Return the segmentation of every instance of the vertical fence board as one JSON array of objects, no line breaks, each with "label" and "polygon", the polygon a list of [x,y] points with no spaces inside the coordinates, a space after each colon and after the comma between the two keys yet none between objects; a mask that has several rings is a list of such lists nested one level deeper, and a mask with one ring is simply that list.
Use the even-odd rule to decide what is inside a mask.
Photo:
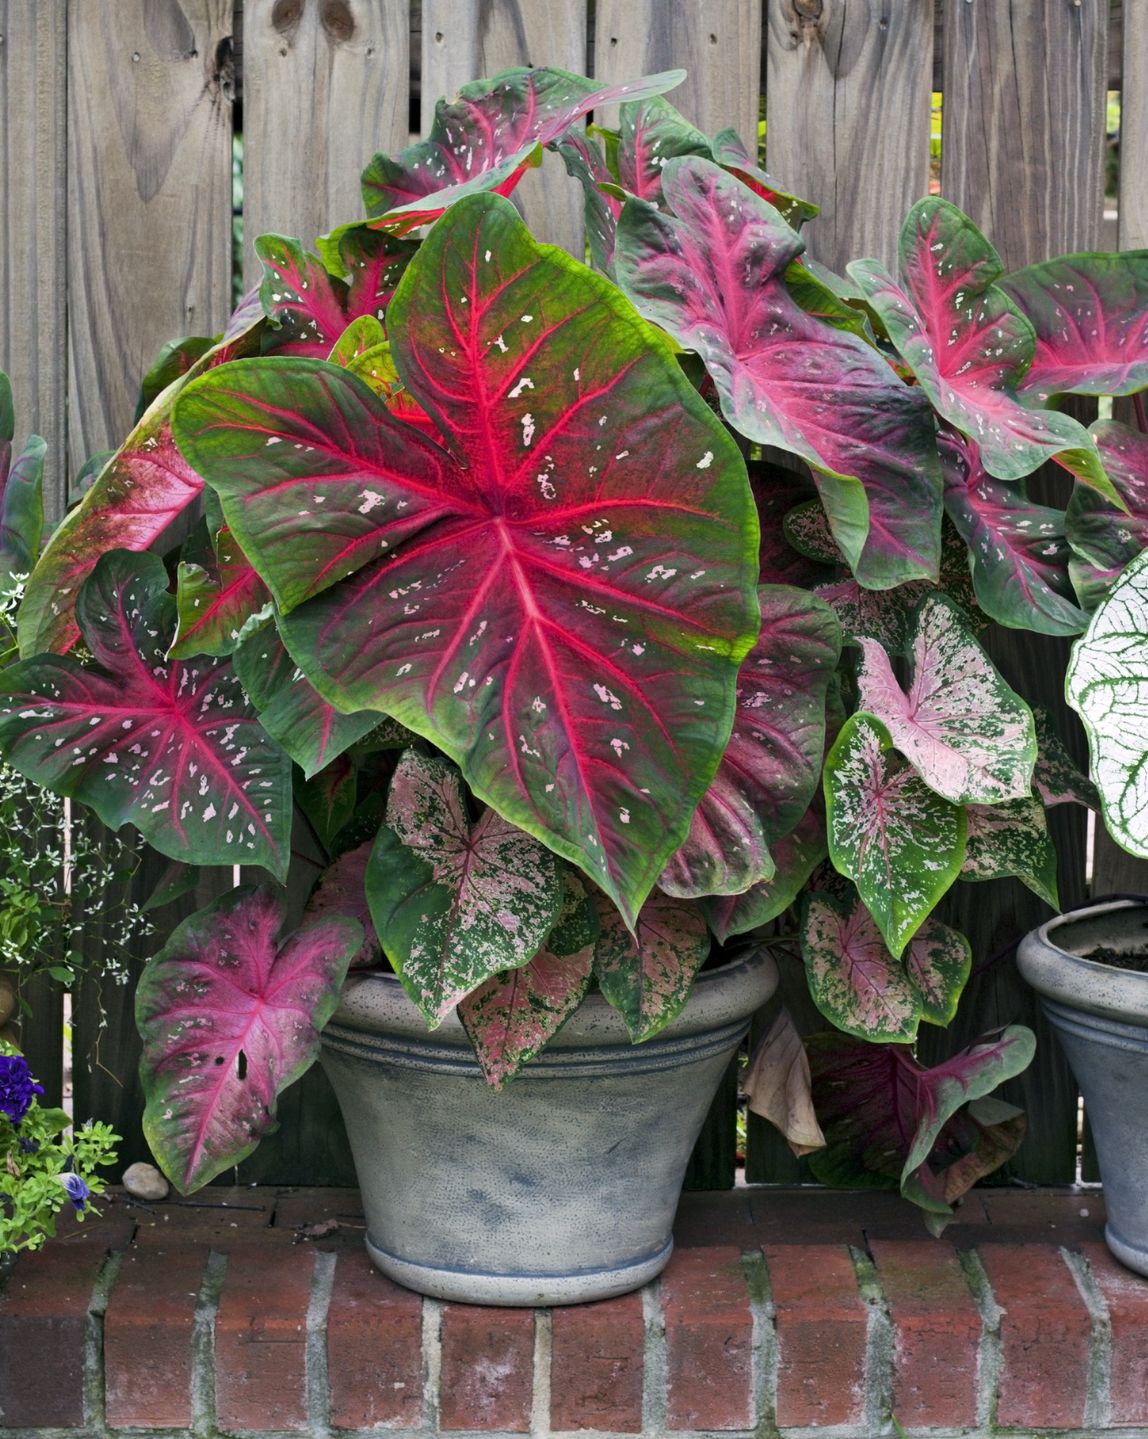
[{"label": "vertical fence board", "polygon": [[409,136],[409,20],[407,0],[246,0],[243,18],[244,187],[245,277],[250,286],[260,274],[251,243],[262,232],[296,235],[309,247],[317,235],[362,215],[360,173],[374,153],[404,148]]},{"label": "vertical fence board", "polygon": [[1139,248],[1148,245],[1148,188],[1145,184],[1145,168],[1148,164],[1148,8],[1142,4],[1127,6],[1123,15],[1120,138],[1120,178],[1118,220],[1119,245],[1122,249]]},{"label": "vertical fence board", "polygon": [[0,237],[0,365],[11,377],[15,401],[18,439],[37,432],[49,442],[44,498],[51,519],[63,512],[65,489],[65,251],[67,235],[66,106],[67,16],[63,6],[29,4],[27,0],[0,0]]},{"label": "vertical fence board", "polygon": [[[584,0],[436,0],[423,0],[421,133],[428,131],[437,97],[453,94],[464,83],[511,67],[547,65],[584,74],[586,67],[587,15]],[[547,152],[540,170],[527,173],[515,193],[528,224],[539,239],[562,246],[580,258],[583,252],[582,195],[580,187],[568,178],[560,158]]]},{"label": "vertical fence board", "polygon": [[[988,235],[1010,268],[1094,243],[1099,232],[1106,91],[1107,2],[1061,0],[1010,0],[998,5],[949,5],[945,30],[942,186],[945,194],[969,214]],[[926,1036],[921,1053],[934,1060],[996,1025],[1022,1021],[1036,1029],[1039,1051],[1029,1071],[1001,1091],[1028,1114],[1028,1137],[1017,1159],[999,1177],[1017,1174],[1032,1182],[1066,1182],[1074,1178],[1076,1086],[1032,995],[1016,972],[1011,948],[1025,931],[1048,916],[1048,909],[1015,881],[957,886],[948,914],[973,940],[974,972],[955,1023],[945,1035]],[[1029,699],[1051,706],[1074,753],[1082,756],[1082,735],[1063,703],[1062,679],[1068,647],[1064,641],[996,632],[989,649],[1007,679]],[[1060,856],[1059,887],[1062,905],[1072,905],[1084,896],[1084,820],[1072,805],[1050,813],[1050,826]],[[1064,491],[1063,481],[1046,480],[1045,498]]]},{"label": "vertical fence board", "polygon": [[767,167],[782,183],[821,206],[821,213],[806,231],[811,254],[837,271],[850,259],[874,255],[888,265],[895,259],[899,226],[911,205],[927,192],[934,15],[928,0],[914,0],[898,6],[830,0],[813,7],[795,0],[770,0],[767,40]]},{"label": "vertical fence board", "polygon": [[[690,121],[709,134],[732,126],[752,150],[756,141],[760,94],[761,6],[746,0],[650,0],[598,0],[595,24],[594,74],[605,83],[623,82],[645,74],[680,68],[687,70],[687,80],[667,97]],[[616,123],[616,106],[596,118],[610,126]]]}]

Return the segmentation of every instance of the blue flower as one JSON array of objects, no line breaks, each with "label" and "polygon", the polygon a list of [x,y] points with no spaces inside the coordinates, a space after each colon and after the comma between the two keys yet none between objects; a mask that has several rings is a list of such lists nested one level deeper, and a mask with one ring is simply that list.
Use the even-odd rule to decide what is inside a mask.
[{"label": "blue flower", "polygon": [[19,1152],[25,1154],[32,1154],[37,1152],[40,1146],[38,1141],[29,1138],[21,1137],[18,1141]]},{"label": "blue flower", "polygon": [[80,1214],[84,1211],[86,1201],[91,1192],[89,1187],[84,1180],[74,1173],[65,1173],[58,1176],[66,1191],[75,1211]]},{"label": "blue flower", "polygon": [[34,1082],[25,1059],[19,1055],[0,1055],[0,1112],[6,1115],[14,1126],[20,1123],[31,1106],[34,1094],[43,1094],[43,1087]]}]

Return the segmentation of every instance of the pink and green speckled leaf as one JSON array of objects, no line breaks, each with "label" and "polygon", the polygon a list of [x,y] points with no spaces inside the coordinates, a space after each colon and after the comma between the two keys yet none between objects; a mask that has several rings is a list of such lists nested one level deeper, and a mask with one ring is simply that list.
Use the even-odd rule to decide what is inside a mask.
[{"label": "pink and green speckled leaf", "polygon": [[260,864],[282,879],[288,868],[291,818],[289,758],[265,735],[228,661],[167,659],[176,618],[163,563],[157,556],[116,551],[100,560],[80,593],[77,615],[83,641],[95,664],[84,666],[70,657],[38,656],[6,669],[0,679],[0,747],[8,764],[46,788],[82,800],[113,830],[130,821],[160,854],[194,864]]},{"label": "pink and green speckled leaf", "polygon": [[855,897],[825,892],[809,894],[804,902],[801,932],[801,947],[810,994],[822,1013],[843,1032],[879,1043],[913,1043],[920,1022],[948,1023],[970,971],[970,951],[965,937],[935,919],[926,920],[898,960],[889,952],[871,914]]},{"label": "pink and green speckled leaf", "polygon": [[757,929],[783,913],[795,902],[811,875],[827,854],[824,818],[819,806],[807,812],[791,832],[771,848],[776,871],[770,880],[762,881],[738,895],[719,895],[703,898],[701,904],[710,928],[721,943],[737,935]]},{"label": "pink and green speckled leaf", "polygon": [[529,165],[537,163],[541,147],[552,146],[588,112],[600,106],[657,95],[680,84],[686,72],[670,71],[612,87],[553,67],[510,69],[463,86],[454,98],[438,100],[428,137],[393,158],[376,154],[362,174],[363,201],[369,216],[393,229],[406,230],[429,222],[457,201],[480,191],[509,195]]},{"label": "pink and green speckled leaf", "polygon": [[615,267],[620,285],[644,314],[704,360],[728,421],[750,440],[795,452],[813,467],[835,537],[861,582],[884,589],[913,578],[938,577],[942,489],[930,407],[920,392],[900,382],[880,353],[856,335],[829,325],[798,307],[785,284],[785,272],[805,244],[771,206],[713,163],[696,157],[669,161],[662,173],[665,210],[631,198],[619,222]]},{"label": "pink and green speckled leaf", "polygon": [[1032,706],[1039,749],[1033,780],[1033,789],[1045,807],[1050,807],[1070,802],[1095,810],[1099,809],[1099,796],[1095,786],[1082,770],[1058,732],[1051,713],[1044,706]]},{"label": "pink and green speckled leaf", "polygon": [[616,909],[598,895],[600,934],[595,946],[594,973],[604,998],[620,1012],[634,1043],[651,1038],[669,1024],[685,1003],[697,973],[709,954],[710,936],[698,906],[655,891],[642,908],[632,935]]},{"label": "pink and green speckled leaf", "polygon": [[270,598],[266,587],[225,526],[214,536],[212,562],[205,566],[182,559],[177,572],[177,631],[170,654],[175,658],[188,658],[195,655],[223,656],[233,653],[245,630],[259,612],[267,610]]},{"label": "pink and green speckled leaf", "polygon": [[952,1214],[952,1205],[979,1178],[997,1167],[1017,1149],[1024,1135],[1023,1117],[1013,1108],[985,1102],[997,1085],[1025,1070],[1035,1051],[1035,1037],[1023,1026],[1012,1026],[984,1038],[940,1065],[927,1070],[903,1046],[875,1045],[839,1034],[817,1034],[805,1041],[810,1060],[814,1101],[828,1144],[810,1158],[817,1179],[837,1186],[896,1189],[926,1212],[928,1226],[938,1234]]},{"label": "pink and green speckled leaf", "polygon": [[918,612],[910,659],[911,677],[907,692],[901,688],[884,650],[872,639],[860,639],[862,658],[858,675],[859,703],[886,726],[894,746],[907,757],[928,786],[954,803],[993,803],[1029,795],[1037,749],[1032,715],[1025,703],[1010,689],[972,634],[965,618],[953,600],[938,592],[925,597]]},{"label": "pink and green speckled leaf", "polygon": [[350,959],[362,940],[361,926],[350,920],[330,917],[302,925],[280,944],[277,940],[286,915],[286,901],[268,887],[244,887],[232,891],[183,922],[142,972],[136,992],[136,1017],[143,1044],[140,1076],[145,1095],[144,1134],[160,1166],[183,1195],[195,1190],[251,1153],[264,1134],[274,1131],[277,1097],[309,1068],[319,1053],[319,1032],[334,1011]]},{"label": "pink and green speckled leaf", "polygon": [[1000,279],[1000,287],[1031,322],[1036,338],[1035,355],[1021,383],[1020,392],[1028,404],[1046,405],[1054,395],[1069,393],[1118,396],[1129,395],[1148,387],[1148,249],[1115,253],[1079,253],[1066,255],[1012,272]]},{"label": "pink and green speckled leaf", "polygon": [[486,1079],[493,1088],[499,1089],[539,1052],[577,1008],[591,984],[595,943],[599,929],[596,909],[581,879],[568,869],[563,874],[563,898],[559,918],[540,951],[524,966],[497,974],[461,1000],[457,1009]]},{"label": "pink and green speckled leaf", "polygon": [[458,771],[445,759],[408,750],[401,757],[391,783],[384,824],[380,828],[367,869],[367,896],[375,928],[387,956],[411,998],[432,1028],[438,1025],[462,998],[499,972],[525,965],[539,951],[559,916],[563,889],[558,859],[539,842],[489,809],[471,826]]},{"label": "pink and green speckled leaf", "polygon": [[1070,551],[1065,536],[1065,512],[1029,501],[1022,481],[1004,483],[987,474],[975,443],[948,429],[937,438],[945,477],[945,511],[968,548],[974,589],[979,606],[995,621],[1008,627],[1061,636],[1078,634],[1088,619],[1074,601],[1068,566]]},{"label": "pink and green speckled leaf", "polygon": [[361,927],[364,939],[349,963],[352,970],[375,967],[381,960],[381,947],[374,929],[366,894],[366,872],[374,842],[372,838],[340,855],[321,873],[304,910],[304,920],[334,916],[355,920]]},{"label": "pink and green speckled leaf", "polygon": [[452,206],[412,260],[389,310],[392,351],[402,381],[436,426],[437,441],[398,421],[358,378],[322,362],[273,358],[243,362],[195,386],[176,413],[180,445],[221,497],[227,522],[276,598],[284,642],[319,694],[341,710],[384,710],[457,760],[474,794],[588,873],[633,919],[668,858],[686,836],[693,811],[712,779],[730,731],[738,667],[757,635],[756,515],[738,448],[682,374],[664,341],[646,326],[613,287],[555,249],[535,245],[508,201],[484,195]]},{"label": "pink and green speckled leaf", "polygon": [[1095,421],[1091,428],[1102,461],[1123,509],[1088,485],[1076,485],[1065,512],[1065,535],[1077,559],[1070,568],[1082,605],[1093,610],[1119,574],[1148,544],[1148,436],[1113,419]]},{"label": "pink and green speckled leaf", "polygon": [[848,719],[826,759],[824,773],[829,854],[836,869],[853,881],[892,955],[897,959],[960,873],[965,849],[965,821],[963,811],[928,787],[908,762],[894,751],[887,728],[871,715],[859,712]]},{"label": "pink and green speckled leaf", "polygon": [[773,877],[776,869],[768,847],[790,832],[807,809],[817,786],[825,744],[825,695],[840,655],[839,627],[829,607],[796,587],[761,586],[758,592],[762,618],[759,639],[742,664],[737,683],[737,704],[732,733],[715,777],[695,812],[687,839],[670,860],[657,882],[664,892],[681,897],[739,893]]},{"label": "pink and green speckled leaf", "polygon": [[1057,857],[1048,828],[1043,804],[1036,798],[1021,798],[994,805],[969,805],[965,811],[967,822],[967,846],[961,873],[962,880],[977,881],[1015,876],[1054,909],[1059,909],[1057,889]]}]

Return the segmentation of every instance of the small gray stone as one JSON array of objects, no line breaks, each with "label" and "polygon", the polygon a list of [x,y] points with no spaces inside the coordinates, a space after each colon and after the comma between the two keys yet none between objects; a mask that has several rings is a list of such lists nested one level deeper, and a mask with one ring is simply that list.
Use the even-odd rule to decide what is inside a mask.
[{"label": "small gray stone", "polygon": [[145,1162],[137,1162],[128,1167],[122,1177],[122,1183],[129,1195],[138,1199],[150,1201],[162,1200],[167,1197],[170,1187],[165,1177],[155,1166]]}]

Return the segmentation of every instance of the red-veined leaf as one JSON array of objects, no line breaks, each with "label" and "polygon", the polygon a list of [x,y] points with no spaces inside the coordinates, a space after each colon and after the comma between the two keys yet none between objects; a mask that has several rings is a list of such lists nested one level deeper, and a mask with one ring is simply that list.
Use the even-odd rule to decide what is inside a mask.
[{"label": "red-veined leaf", "polygon": [[371,968],[380,963],[381,947],[374,929],[366,894],[366,872],[374,840],[371,839],[341,854],[322,872],[305,908],[304,919],[317,919],[330,916],[352,919],[361,925],[364,940],[351,960],[351,969]]},{"label": "red-veined leaf", "polygon": [[870,639],[861,639],[862,660],[858,678],[860,705],[884,723],[896,748],[903,753],[930,787],[954,803],[992,803],[1029,795],[1037,751],[1031,711],[1004,681],[981,646],[975,640],[961,611],[951,599],[938,592],[925,597],[918,612],[911,656],[912,678],[907,692],[902,690],[880,645]]},{"label": "red-veined leaf", "polygon": [[562,137],[555,147],[565,164],[568,175],[577,180],[583,189],[585,230],[592,264],[606,274],[612,274],[617,220],[622,210],[623,200],[617,192],[616,178],[609,168],[600,142],[592,127],[589,135],[574,129]]},{"label": "red-veined leaf", "polygon": [[1011,877],[1018,878],[1054,909],[1059,909],[1057,890],[1057,856],[1048,829],[1044,808],[1039,800],[1029,797],[994,805],[971,805],[966,808],[967,846],[961,873],[961,879],[975,881]]},{"label": "red-veined leaf", "polygon": [[619,1011],[634,1043],[653,1037],[677,1015],[687,1000],[695,977],[709,953],[710,940],[705,921],[696,905],[654,891],[637,917],[634,935],[630,933],[617,910],[599,895],[598,909],[601,928],[594,955],[594,972],[604,998]]},{"label": "red-veined leaf", "polygon": [[77,612],[81,633],[96,666],[85,668],[69,657],[41,656],[20,662],[0,676],[0,745],[9,764],[44,787],[85,801],[111,829],[130,821],[161,854],[196,864],[259,864],[283,878],[288,866],[291,815],[290,768],[287,757],[264,733],[229,663],[204,659],[182,662],[166,658],[176,620],[163,563],[158,557],[116,551],[102,559],[81,591]]},{"label": "red-veined leaf", "polygon": [[819,206],[791,194],[782,187],[776,179],[760,168],[735,130],[728,128],[714,135],[710,152],[713,160],[742,182],[761,198],[774,206],[788,223],[796,228],[819,213]]},{"label": "red-veined leaf", "polygon": [[1078,560],[1072,567],[1072,575],[1082,604],[1093,610],[1121,571],[1148,545],[1148,436],[1117,421],[1109,419],[1096,421],[1091,428],[1103,463],[1123,510],[1088,485],[1075,486],[1065,514],[1065,535]]},{"label": "red-veined leaf", "polygon": [[343,753],[311,777],[296,775],[294,789],[296,802],[324,848],[330,853],[334,852],[338,835],[355,813],[358,787],[356,766],[347,755]]},{"label": "red-veined leaf", "polygon": [[687,158],[668,162],[661,175],[667,213],[639,200],[629,199],[619,222],[615,265],[620,285],[643,313],[704,359],[729,422],[749,439],[795,452],[813,466],[835,536],[862,583],[881,589],[918,577],[937,578],[940,552],[941,478],[933,437],[932,413],[922,394],[900,382],[882,356],[858,336],[826,324],[798,307],[785,284],[786,267],[804,250],[804,243],[771,206],[710,161]]},{"label": "red-veined leaf", "polygon": [[277,599],[285,643],[320,694],[343,710],[383,709],[456,759],[477,796],[589,873],[633,918],[708,787],[729,734],[738,665],[756,637],[756,522],[745,472],[735,445],[663,346],[613,287],[555,249],[535,245],[507,201],[484,195],[451,207],[410,266],[390,307],[392,352],[406,387],[437,425],[446,449],[399,422],[355,376],[315,361],[245,361],[199,383],[179,408],[176,422],[183,451],[221,494],[227,521]]},{"label": "red-veined leaf", "polygon": [[143,1043],[141,1078],[146,1098],[143,1129],[154,1156],[182,1194],[198,1188],[251,1153],[263,1135],[274,1130],[277,1098],[318,1056],[319,1032],[334,1011],[350,958],[362,940],[358,923],[330,917],[303,925],[278,946],[276,941],[286,915],[286,902],[269,888],[244,887],[232,891],[182,923],[141,974],[136,993],[136,1018]]},{"label": "red-veined leaf", "polygon": [[233,653],[247,626],[260,611],[265,619],[269,610],[269,595],[266,587],[225,526],[213,539],[213,564],[209,567],[184,560],[180,562],[177,577],[177,630],[171,653],[174,658],[187,658],[198,654],[221,656]]},{"label": "red-veined leaf", "polygon": [[705,898],[700,902],[710,928],[721,943],[737,935],[757,929],[784,912],[795,902],[813,872],[827,855],[825,823],[820,806],[816,806],[802,818],[792,832],[773,846],[772,853],[776,871],[771,879],[757,884],[739,895],[719,895]]}]

